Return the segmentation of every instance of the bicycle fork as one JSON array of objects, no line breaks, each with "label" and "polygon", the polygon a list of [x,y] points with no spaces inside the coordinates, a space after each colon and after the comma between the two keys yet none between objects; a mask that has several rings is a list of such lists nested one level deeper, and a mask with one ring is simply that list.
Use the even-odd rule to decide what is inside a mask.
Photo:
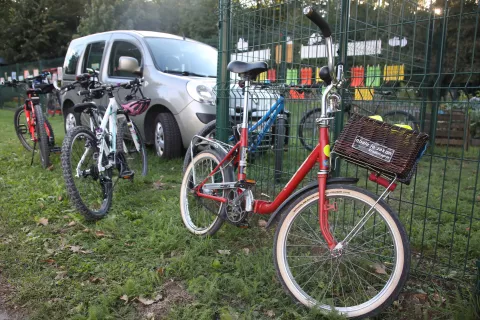
[{"label": "bicycle fork", "polygon": [[329,171],[329,165],[330,149],[328,131],[328,124],[322,121],[319,125],[319,144],[324,147],[318,153],[319,171],[317,175],[318,182],[319,200],[318,206],[319,224],[321,232],[330,250],[333,250],[337,244],[330,231],[328,220],[328,215],[330,210],[336,210],[336,203],[330,204],[326,196],[326,188]]}]

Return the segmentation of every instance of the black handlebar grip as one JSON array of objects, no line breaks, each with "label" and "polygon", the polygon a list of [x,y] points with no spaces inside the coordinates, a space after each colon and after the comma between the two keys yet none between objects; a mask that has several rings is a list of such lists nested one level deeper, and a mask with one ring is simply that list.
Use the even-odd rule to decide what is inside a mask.
[{"label": "black handlebar grip", "polygon": [[330,29],[330,27],[325,19],[321,17],[319,13],[312,8],[314,7],[308,6],[304,8],[303,12],[305,16],[309,19],[317,26],[318,26],[322,33],[324,37],[330,37],[332,33]]},{"label": "black handlebar grip", "polygon": [[319,77],[328,85],[330,85],[332,81],[332,80],[329,69],[327,66],[323,66],[320,70],[319,73]]}]

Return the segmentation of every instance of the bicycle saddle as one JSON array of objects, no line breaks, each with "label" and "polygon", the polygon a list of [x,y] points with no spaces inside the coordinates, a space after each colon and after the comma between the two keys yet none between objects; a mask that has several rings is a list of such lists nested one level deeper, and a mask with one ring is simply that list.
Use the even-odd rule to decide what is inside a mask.
[{"label": "bicycle saddle", "polygon": [[266,62],[248,62],[236,61],[232,61],[227,65],[227,70],[231,72],[240,74],[244,78],[251,80],[256,78],[259,74],[268,70],[268,66]]}]

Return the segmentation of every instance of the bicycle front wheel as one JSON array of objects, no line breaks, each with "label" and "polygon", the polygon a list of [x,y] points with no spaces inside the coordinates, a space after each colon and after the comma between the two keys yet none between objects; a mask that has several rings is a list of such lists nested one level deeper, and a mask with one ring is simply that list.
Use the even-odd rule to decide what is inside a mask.
[{"label": "bicycle front wheel", "polygon": [[50,152],[49,139],[47,133],[46,120],[42,112],[42,109],[40,105],[34,105],[36,118],[35,123],[35,128],[37,137],[37,141],[42,167],[46,169],[50,166],[50,158],[49,160]]},{"label": "bicycle front wheel", "polygon": [[[306,191],[287,207],[276,231],[274,245],[274,261],[278,276],[285,290],[299,303],[311,308],[318,308],[326,312],[335,311],[349,318],[362,318],[372,316],[380,312],[395,300],[406,281],[410,263],[410,253],[406,233],[397,216],[385,202],[381,201],[373,208],[373,213],[355,236],[341,250],[336,252],[329,249],[320,231],[318,217],[318,204],[319,196],[318,189]],[[342,241],[376,201],[376,196],[365,190],[354,186],[338,185],[327,186],[326,195],[330,203],[336,203],[337,211],[330,211],[328,219],[331,232],[337,242]]]},{"label": "bicycle front wheel", "polygon": [[[93,133],[86,127],[78,126],[68,131],[63,143],[61,160],[63,173],[68,193],[72,202],[80,213],[88,220],[97,220],[104,217],[108,212],[111,206],[112,200],[112,169],[107,169],[103,172],[99,172],[98,167],[99,149],[97,145],[97,140]],[[105,154],[103,160],[103,165],[107,165],[108,161]]]},{"label": "bicycle front wheel", "polygon": [[137,126],[132,122],[134,132],[136,137],[134,138],[129,127],[128,126],[127,121],[122,121],[118,127],[117,134],[117,152],[124,152],[127,163],[129,168],[134,171],[135,174],[145,176],[147,175],[147,155],[144,142],[142,138],[139,130]]},{"label": "bicycle front wheel", "polygon": [[[222,211],[225,205],[220,202],[197,196],[193,190],[193,188],[207,178],[211,173],[223,159],[216,151],[210,150],[205,150],[200,153],[190,162],[185,171],[180,192],[180,206],[182,219],[186,227],[191,233],[203,236],[212,235],[218,231],[224,222],[221,216]],[[206,181],[209,183],[221,183],[233,181],[233,168],[229,164],[220,169]],[[226,190],[211,190],[205,191],[214,196],[225,197]]]}]

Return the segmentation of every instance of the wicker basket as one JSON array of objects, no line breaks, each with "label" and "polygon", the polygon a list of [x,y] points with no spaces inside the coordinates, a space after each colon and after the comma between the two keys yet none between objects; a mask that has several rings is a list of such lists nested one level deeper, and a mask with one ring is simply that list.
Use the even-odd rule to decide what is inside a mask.
[{"label": "wicker basket", "polygon": [[428,140],[428,135],[426,134],[392,125],[364,116],[354,113],[335,143],[333,151],[343,158],[358,165],[378,172],[390,177],[397,177],[398,181],[408,185],[417,165],[418,161],[425,151]]}]

